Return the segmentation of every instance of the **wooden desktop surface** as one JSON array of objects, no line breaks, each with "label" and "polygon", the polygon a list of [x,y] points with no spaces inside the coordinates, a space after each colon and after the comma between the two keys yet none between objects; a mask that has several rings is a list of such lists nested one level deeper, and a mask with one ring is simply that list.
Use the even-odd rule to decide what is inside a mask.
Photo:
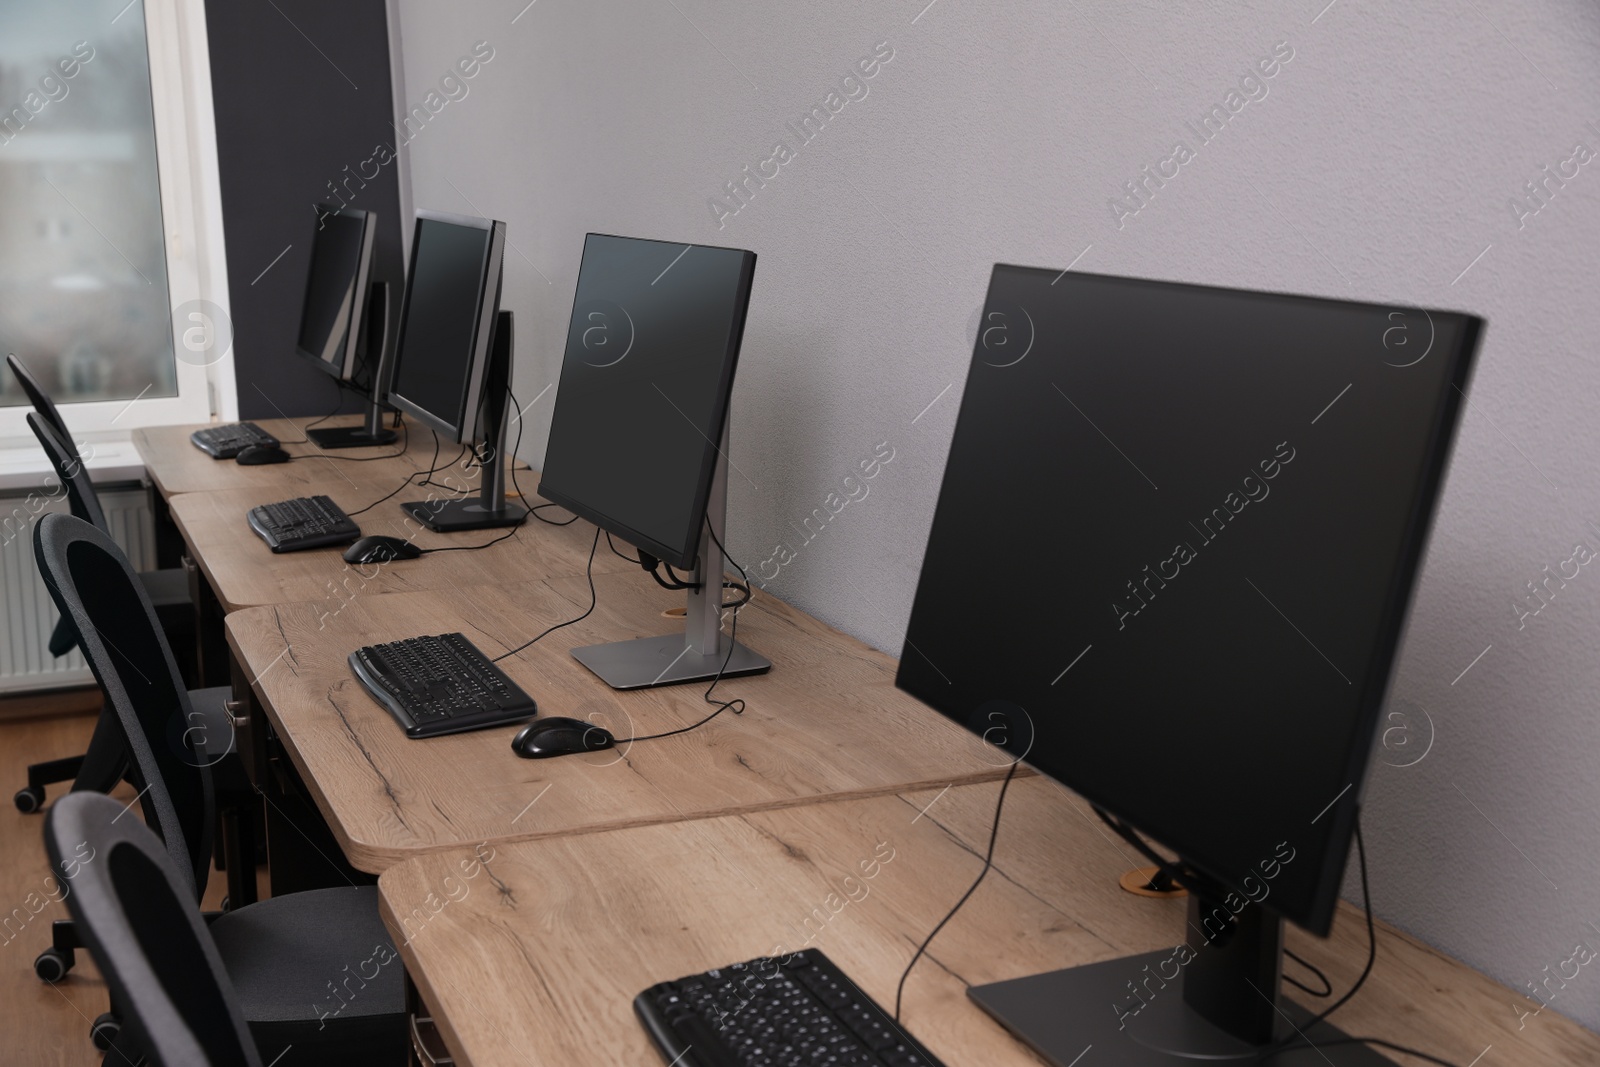
[{"label": "wooden desktop surface", "polygon": [[[423,740],[411,740],[353,677],[345,657],[361,645],[425,634],[463,632],[490,658],[583,611],[589,604],[589,588],[581,576],[352,598],[333,615],[324,602],[245,609],[227,616],[228,640],[286,749],[352,865],[375,873],[413,855],[487,841],[525,839],[711,816],[999,776],[1004,762],[975,736],[893,687],[895,660],[761,592],[740,615],[737,636],[774,662],[770,674],[724,680],[716,694],[749,701],[742,716],[727,712],[694,732],[600,752],[542,760],[522,760],[509,749],[515,726]],[[680,631],[683,623],[661,613],[684,602],[684,593],[665,592],[636,570],[595,576],[599,604],[587,619],[559,630],[499,665],[538,702],[541,715],[591,718],[620,738],[658,733],[694,723],[711,712],[702,683],[624,692],[613,691],[568,654],[571,647]]]},{"label": "wooden desktop surface", "polygon": [[[484,546],[481,550],[430,552],[416,559],[362,565],[343,562],[344,545],[274,554],[247,524],[247,512],[255,506],[296,496],[326,495],[348,513],[367,507],[400,487],[404,472],[384,480],[365,475],[348,479],[326,478],[291,487],[232,489],[176,495],[169,500],[170,514],[225,611],[259,605],[315,601],[331,612],[353,597],[583,574],[593,541],[594,526],[582,521],[560,526],[529,518],[514,536],[490,545],[508,530],[492,529],[445,533],[430,532],[400,509],[403,502],[460,499],[463,495],[449,487],[419,486],[420,477],[391,498],[354,517],[364,535],[386,535],[407,539],[420,549]],[[642,570],[610,551],[602,537],[594,562],[595,573]],[[535,471],[518,475],[530,495],[539,478]],[[565,510],[550,508],[544,513],[557,520],[571,517]]]},{"label": "wooden desktop surface", "polygon": [[[276,499],[297,495],[299,487],[328,480],[342,481],[342,476],[398,480],[411,471],[428,469],[433,456],[433,434],[417,425],[402,431],[394,445],[324,451],[304,440],[304,426],[317,420],[310,418],[249,420],[284,443],[282,448],[298,458],[285,463],[244,467],[233,460],[218,460],[198,449],[190,439],[191,432],[213,424],[149,427],[135,430],[132,437],[152,481],[164,496],[190,492],[251,488],[280,493]],[[363,421],[360,415],[342,415],[320,423],[321,427],[356,426]],[[455,456],[461,446],[445,443],[440,446],[441,463]]]},{"label": "wooden desktop surface", "polygon": [[[381,909],[407,967],[461,1067],[660,1064],[631,1008],[632,997],[655,982],[814,944],[887,1009],[892,1011],[897,981],[913,951],[980,871],[999,786],[989,783],[719,818],[485,847],[481,869],[472,849],[419,856],[381,875]],[[1005,808],[993,872],[931,946],[906,985],[902,1023],[950,1067],[1031,1065],[1042,1062],[965,997],[965,987],[1174,946],[1183,939],[1184,902],[1133,897],[1116,884],[1135,859],[1105,835],[1085,804],[1046,778],[1015,780]],[[1386,1038],[1467,1067],[1600,1063],[1600,1038],[1552,1011],[1519,1025],[1514,1009],[1527,999],[1381,923],[1376,966],[1362,991],[1333,1018],[1349,1034]],[[1289,946],[1322,968],[1341,994],[1366,962],[1366,928],[1358,911],[1342,904],[1330,940],[1290,930]],[[1425,1062],[1384,1049],[1402,1065]]]}]

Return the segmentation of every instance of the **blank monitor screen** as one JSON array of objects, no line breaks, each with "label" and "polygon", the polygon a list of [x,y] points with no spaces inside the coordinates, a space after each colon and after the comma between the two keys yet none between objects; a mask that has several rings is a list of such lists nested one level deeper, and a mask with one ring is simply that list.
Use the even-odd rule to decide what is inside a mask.
[{"label": "blank monitor screen", "polygon": [[366,212],[347,211],[319,215],[319,227],[314,234],[310,266],[297,343],[300,353],[318,362],[335,375],[342,375],[350,330],[354,327],[352,311],[356,305],[367,219]]},{"label": "blank monitor screen", "polygon": [[463,423],[484,299],[494,297],[485,275],[490,268],[492,233],[485,221],[483,228],[419,216],[414,233],[412,256],[391,393],[436,421],[441,429],[459,429]]},{"label": "blank monitor screen", "polygon": [[540,492],[677,567],[693,566],[743,329],[755,256],[747,251],[590,234],[586,238]]},{"label": "blank monitor screen", "polygon": [[1330,920],[1383,696],[1481,322],[1467,315],[1002,266],[993,273],[910,619],[898,685],[980,733],[1001,722],[1032,764],[1179,854],[1190,865],[1298,923],[1323,932]]}]

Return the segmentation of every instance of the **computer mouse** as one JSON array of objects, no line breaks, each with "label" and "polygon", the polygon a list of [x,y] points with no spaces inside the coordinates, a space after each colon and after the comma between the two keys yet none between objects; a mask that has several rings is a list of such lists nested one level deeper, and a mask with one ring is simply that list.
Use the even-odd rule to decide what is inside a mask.
[{"label": "computer mouse", "polygon": [[236,455],[236,461],[241,465],[257,465],[274,464],[287,462],[293,457],[282,449],[274,446],[257,445],[244,448]]},{"label": "computer mouse", "polygon": [[608,749],[615,745],[615,738],[608,730],[588,721],[561,717],[540,718],[528,723],[514,736],[512,750],[521,758],[538,759]]},{"label": "computer mouse", "polygon": [[389,536],[369,535],[355,541],[343,552],[343,559],[350,564],[377,563],[418,558],[423,552],[408,540]]}]

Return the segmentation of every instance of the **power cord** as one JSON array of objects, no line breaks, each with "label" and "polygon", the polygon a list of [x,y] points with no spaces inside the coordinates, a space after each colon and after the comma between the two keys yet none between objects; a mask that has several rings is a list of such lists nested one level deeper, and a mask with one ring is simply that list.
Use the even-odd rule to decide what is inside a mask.
[{"label": "power cord", "polygon": [[[419,551],[424,554],[452,551],[473,551],[485,549],[516,535],[522,529],[519,523],[503,534],[483,544],[467,546],[459,545],[442,546]],[[510,457],[513,485],[520,500],[521,494],[520,486],[516,482],[516,473],[515,458],[522,439],[522,425],[519,420],[517,437]],[[508,386],[507,393],[515,404],[515,399]]]},{"label": "power cord", "polygon": [[296,460],[312,458],[346,462],[372,462],[394,458],[404,454],[409,446],[409,424],[401,419],[400,426],[402,435],[400,447],[396,451],[382,455],[361,457],[343,456],[329,453],[325,450],[320,450],[313,454],[304,454],[293,456]]},{"label": "power cord", "polygon": [[1012,762],[1002,783],[995,809],[988,846],[982,869],[969,888],[934,928],[919,946],[904,970],[897,986],[893,1019],[897,1025],[900,1019],[904,986],[914,967],[936,936],[955,915],[979,887],[992,867],[994,854],[1005,798],[1021,759],[1019,759]]},{"label": "power cord", "polygon": [[[558,521],[546,518],[540,513],[544,508],[558,507],[553,502],[529,506],[529,514],[535,519],[549,525],[558,526],[568,526],[580,517],[573,513],[567,520]],[[519,417],[517,442],[511,457],[511,473],[513,485],[516,490],[519,500],[526,500],[517,478],[516,454],[520,449],[522,430],[525,421]],[[507,393],[513,405],[522,410],[514,393],[508,386]]]},{"label": "power cord", "polygon": [[336,415],[344,403],[343,384],[338,378],[331,379],[334,383],[337,396],[335,407],[328,414],[309,423],[302,427],[302,438],[296,441],[280,442],[280,444],[298,444],[310,442],[309,430],[316,427]]},{"label": "power cord", "polygon": [[[747,706],[743,697],[720,702],[713,698],[713,693],[721,681],[730,661],[736,644],[737,626],[740,610],[752,600],[747,575],[743,567],[728,553],[716,535],[711,523],[707,520],[706,527],[718,549],[738,569],[743,580],[744,597],[736,602],[721,605],[718,611],[731,609],[733,613],[727,650],[724,659],[703,696],[704,702],[715,705],[717,709],[694,724],[655,734],[616,739],[614,743],[619,745],[665,738],[689,732],[707,724],[725,711],[731,711],[736,715],[742,715]],[[738,584],[723,582],[724,587]]]},{"label": "power cord", "polygon": [[608,531],[605,536],[609,547],[613,554],[629,562],[638,565],[645,566],[641,558],[630,557],[618,549],[612,539],[610,532]]},{"label": "power cord", "polygon": [[588,617],[594,610],[597,600],[593,577],[592,568],[601,533],[597,526],[585,573],[591,596],[591,602],[587,609],[579,616],[551,626],[533,638],[499,656],[494,657],[490,662],[498,662],[520,652],[541,640],[554,631],[574,624]]},{"label": "power cord", "polygon": [[1454,1063],[1427,1053],[1380,1038],[1368,1036],[1352,1036],[1321,1042],[1313,1042],[1303,1036],[1304,1032],[1326,1019],[1352,998],[1362,987],[1373,969],[1376,956],[1376,935],[1371,903],[1367,863],[1359,817],[1354,829],[1363,899],[1363,907],[1369,943],[1368,956],[1362,972],[1350,989],[1333,1004],[1299,1028],[1300,1034],[1259,1053],[1257,1060],[1274,1057],[1286,1051],[1303,1048],[1347,1044],[1362,1044],[1382,1047],[1409,1055],[1443,1067],[1458,1067]]},{"label": "power cord", "polygon": [[[427,471],[414,471],[407,475],[397,489],[359,510],[346,513],[350,518],[362,514],[397,495],[411,485],[412,480],[420,474],[424,474],[429,477],[443,468],[436,465],[440,448],[440,444],[437,432],[429,429],[433,435],[435,444],[433,460],[429,461],[433,464]],[[430,483],[424,480],[423,485]]]},{"label": "power cord", "polygon": [[1331,982],[1324,972],[1308,961],[1291,950],[1285,948],[1284,955],[1312,973],[1323,985],[1323,990],[1315,990],[1287,974],[1283,975],[1283,980],[1301,990],[1310,996],[1318,998],[1326,998],[1332,996],[1333,990]]}]

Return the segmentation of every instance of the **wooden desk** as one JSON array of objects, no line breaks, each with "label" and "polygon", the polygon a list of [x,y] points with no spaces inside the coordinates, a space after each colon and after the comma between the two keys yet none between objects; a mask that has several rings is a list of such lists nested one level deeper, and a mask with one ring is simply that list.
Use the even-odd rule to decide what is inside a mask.
[{"label": "wooden desk", "polygon": [[[630,1007],[633,996],[655,982],[811,944],[820,947],[879,1003],[892,1010],[896,983],[914,948],[964,892],[980,869],[998,786],[984,783],[902,796],[862,799],[544,841],[490,844],[485,867],[474,871],[471,850],[420,857],[391,868],[380,877],[381,909],[411,976],[462,1067],[659,1064]],[[1182,939],[1184,903],[1132,897],[1115,882],[1132,863],[1099,831],[1085,805],[1048,780],[1035,776],[1012,784],[996,853],[997,868],[938,937],[907,983],[902,1022],[950,1067],[1038,1065],[1040,1061],[966,998],[965,987],[1172,946]],[[1377,965],[1363,990],[1334,1017],[1348,1033],[1390,1039],[1464,1065],[1600,1063],[1600,1038],[1550,1011],[1517,1030],[1517,994],[1387,926],[1380,926]],[[1366,959],[1365,929],[1358,911],[1344,905],[1327,942],[1290,932],[1290,946],[1326,970],[1337,990],[1348,989]],[[859,864],[887,854],[873,878],[865,881]],[[1387,1052],[1405,1065],[1423,1061]]]},{"label": "wooden desk", "polygon": [[[462,631],[491,657],[584,610],[590,597],[582,575],[566,579],[354,598],[332,616],[321,603],[240,610],[227,617],[228,642],[347,859],[363,871],[378,872],[409,856],[492,840],[515,840],[688,819],[1000,776],[1003,760],[974,736],[893,687],[894,660],[771,597],[760,594],[741,615],[737,635],[774,662],[769,675],[725,680],[717,694],[749,701],[742,716],[727,713],[694,732],[610,751],[538,761],[518,759],[509,749],[514,727],[412,741],[353,678],[345,657],[360,645],[422,634]],[[683,625],[660,614],[683,603],[683,594],[661,590],[638,570],[595,576],[599,604],[588,620],[559,630],[500,666],[539,701],[541,715],[591,717],[619,737],[642,736],[694,723],[709,714],[703,684],[614,692],[567,653],[574,646],[666,633]]]},{"label": "wooden desk", "polygon": [[[352,448],[323,452],[311,443],[283,444],[284,450],[300,458],[283,464],[243,466],[232,460],[216,460],[190,442],[191,432],[208,424],[150,427],[136,430],[132,436],[150,478],[163,496],[200,491],[251,488],[279,494],[275,499],[302,494],[300,488],[315,481],[342,481],[341,474],[397,481],[411,471],[427,469],[433,455],[432,434],[412,425],[393,445],[373,448]],[[304,426],[315,418],[252,420],[266,432],[285,442],[302,442]],[[360,425],[361,415],[334,416],[320,425],[327,427]],[[444,444],[440,450],[441,461],[453,457],[461,446]],[[349,458],[393,457],[352,464]],[[408,431],[410,444],[401,452]]]},{"label": "wooden desk", "polygon": [[[169,511],[192,555],[227,613],[249,606],[319,601],[327,611],[337,611],[344,601],[360,596],[582,574],[593,542],[594,526],[581,522],[561,527],[530,518],[514,536],[481,550],[440,552],[382,565],[350,565],[342,560],[343,546],[276,554],[247,526],[246,515],[251,507],[293,496],[327,495],[348,513],[366,507],[399,487],[404,472],[386,480],[366,476],[308,482],[288,490],[252,488],[181,494],[169,499]],[[460,498],[461,493],[414,484],[355,518],[363,533],[405,537],[422,549],[466,545],[486,545],[508,531],[491,529],[444,534],[428,531],[399,508],[402,502]],[[639,568],[610,552],[602,539],[593,564],[597,574],[628,570],[643,575]],[[539,476],[530,470],[520,477],[530,494]]]}]

